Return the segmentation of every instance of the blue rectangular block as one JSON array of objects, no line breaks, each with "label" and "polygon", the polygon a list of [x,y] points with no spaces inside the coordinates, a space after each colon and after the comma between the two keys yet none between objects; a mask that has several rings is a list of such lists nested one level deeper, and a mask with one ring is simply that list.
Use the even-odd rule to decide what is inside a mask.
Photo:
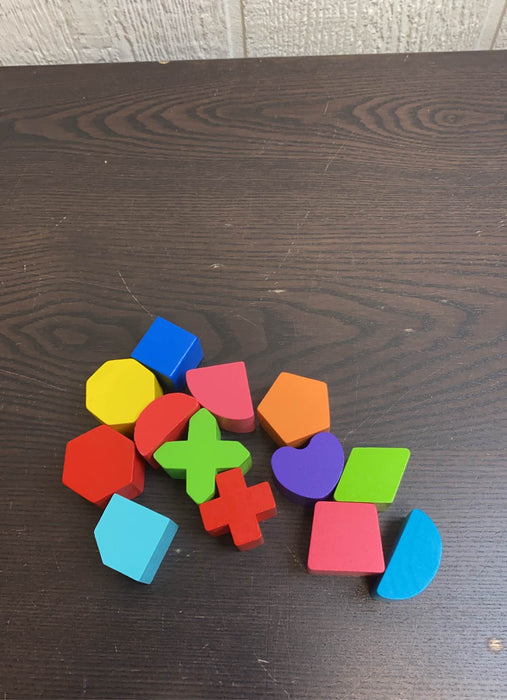
[{"label": "blue rectangular block", "polygon": [[139,582],[151,583],[178,529],[178,525],[168,518],[133,501],[114,493],[95,529],[94,534],[102,561],[107,566]]},{"label": "blue rectangular block", "polygon": [[167,390],[182,390],[186,384],[186,374],[187,370],[196,368],[203,359],[203,353],[199,339],[195,335],[160,317],[157,317],[130,356],[153,371]]}]

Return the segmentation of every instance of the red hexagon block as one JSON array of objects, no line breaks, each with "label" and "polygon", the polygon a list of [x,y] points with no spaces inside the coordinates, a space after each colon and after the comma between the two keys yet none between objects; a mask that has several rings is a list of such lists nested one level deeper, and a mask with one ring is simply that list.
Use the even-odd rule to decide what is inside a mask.
[{"label": "red hexagon block", "polygon": [[66,449],[62,480],[65,485],[86,499],[102,508],[106,506],[113,494],[117,493],[130,499],[139,495],[144,489],[145,464],[136,451],[133,441],[106,425],[101,425],[69,441]]}]

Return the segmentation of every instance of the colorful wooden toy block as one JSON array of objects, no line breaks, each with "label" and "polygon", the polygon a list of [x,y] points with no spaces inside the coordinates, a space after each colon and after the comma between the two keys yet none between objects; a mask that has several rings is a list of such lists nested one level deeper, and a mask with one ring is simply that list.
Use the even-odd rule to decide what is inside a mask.
[{"label": "colorful wooden toy block", "polygon": [[134,432],[134,440],[138,451],[151,466],[157,468],[161,465],[154,459],[153,454],[163,443],[179,439],[183,434],[192,415],[201,407],[195,398],[186,394],[176,392],[161,396],[146,407],[137,420]]},{"label": "colorful wooden toy block", "polygon": [[154,374],[148,369],[132,358],[108,360],[92,374],[86,382],[86,408],[101,422],[126,435],[132,435],[137,418],[147,405],[162,394],[162,390]]},{"label": "colorful wooden toy block", "polygon": [[186,490],[188,495],[195,503],[200,504],[212,498],[215,494],[215,479],[217,472],[237,467],[245,474],[251,467],[251,457],[249,452],[241,443],[234,441],[222,441],[219,428],[215,417],[205,409],[201,409],[191,417],[189,422],[188,437],[187,441],[166,442],[155,451],[154,457],[171,477],[181,479],[186,478]]},{"label": "colorful wooden toy block", "polygon": [[396,600],[403,600],[411,598],[419,594],[431,583],[439,568],[442,554],[442,542],[440,534],[434,522],[422,510],[414,509],[407,517],[401,529],[384,573],[372,592],[372,596],[379,599]]},{"label": "colorful wooden toy block", "polygon": [[263,543],[263,538],[258,522],[276,516],[276,504],[269,483],[263,482],[247,488],[241,469],[236,468],[218,474],[216,478],[217,485],[220,496],[212,500],[200,504],[200,512],[205,530],[214,537],[230,532],[235,545],[241,550],[251,549]]},{"label": "colorful wooden toy block", "polygon": [[323,432],[312,437],[308,445],[304,448],[299,449],[287,446],[281,447],[273,453],[271,461],[274,476],[280,489],[289,499],[304,505],[311,505],[317,501],[328,498],[334,490],[343,471],[344,459],[344,453],[340,442],[335,436],[327,432]]},{"label": "colorful wooden toy block", "polygon": [[327,384],[321,381],[308,378],[286,372],[282,372],[275,381],[257,408],[258,417],[261,426],[278,445],[300,446],[315,434],[329,430],[330,424],[329,402]]},{"label": "colorful wooden toy block", "polygon": [[327,574],[359,576],[382,573],[385,568],[376,506],[368,503],[339,503],[331,501],[319,501],[315,506],[308,561],[308,571],[312,574]]},{"label": "colorful wooden toy block", "polygon": [[245,362],[236,362],[188,370],[186,376],[188,389],[204,408],[208,409],[217,419],[219,425],[222,429],[239,433],[247,433],[255,430],[255,418],[246,369]]},{"label": "colorful wooden toy block", "polygon": [[334,494],[334,499],[338,501],[375,503],[380,511],[386,510],[394,499],[410,456],[410,451],[405,448],[384,448],[358,447],[352,449]]},{"label": "colorful wooden toy block", "polygon": [[119,495],[113,495],[94,531],[96,541],[103,564],[139,582],[147,584],[151,583],[178,529],[177,524],[167,517]]},{"label": "colorful wooden toy block", "polygon": [[101,425],[69,441],[66,448],[62,480],[66,486],[101,508],[105,507],[113,494],[117,493],[128,499],[138,496],[144,488],[145,464],[136,451],[133,441],[106,425]]},{"label": "colorful wooden toy block", "polygon": [[131,356],[153,371],[166,389],[170,391],[181,391],[185,386],[187,370],[197,367],[203,358],[203,353],[199,339],[195,335],[160,317],[157,317],[136,347]]}]

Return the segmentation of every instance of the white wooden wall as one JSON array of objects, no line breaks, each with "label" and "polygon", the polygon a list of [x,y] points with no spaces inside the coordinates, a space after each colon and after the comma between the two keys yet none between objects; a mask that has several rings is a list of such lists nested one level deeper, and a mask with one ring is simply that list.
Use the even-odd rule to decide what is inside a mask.
[{"label": "white wooden wall", "polygon": [[355,53],[400,52],[507,48],[507,0],[0,0],[0,65],[159,60],[255,56],[280,56]]},{"label": "white wooden wall", "polygon": [[497,35],[494,42],[494,48],[503,49],[507,49],[507,1],[506,3],[506,7],[504,11],[503,18],[500,25]]}]

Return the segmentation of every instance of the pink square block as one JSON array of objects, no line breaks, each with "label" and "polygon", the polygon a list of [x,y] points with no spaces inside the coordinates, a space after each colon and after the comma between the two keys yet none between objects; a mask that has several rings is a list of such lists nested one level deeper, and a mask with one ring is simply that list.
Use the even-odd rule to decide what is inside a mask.
[{"label": "pink square block", "polygon": [[375,504],[346,502],[320,501],[315,506],[308,560],[308,571],[312,574],[352,575],[356,576],[378,574],[384,572],[385,566],[378,520],[378,513]]}]

